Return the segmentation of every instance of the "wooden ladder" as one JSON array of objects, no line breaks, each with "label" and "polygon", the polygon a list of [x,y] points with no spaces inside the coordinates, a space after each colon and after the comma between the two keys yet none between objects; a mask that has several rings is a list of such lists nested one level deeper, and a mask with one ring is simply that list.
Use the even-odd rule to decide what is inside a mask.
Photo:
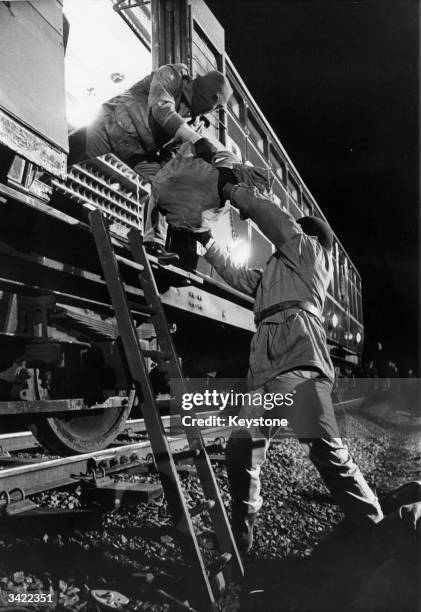
[{"label": "wooden ladder", "polygon": [[[226,581],[243,578],[244,573],[241,559],[232,533],[213,469],[208,456],[200,429],[193,426],[185,427],[185,432],[189,448],[188,452],[194,462],[205,500],[195,508],[189,509],[183,491],[173,456],[168,443],[144,358],[152,352],[142,350],[131,313],[120,271],[119,262],[135,268],[147,304],[151,322],[156,332],[159,350],[154,352],[154,359],[160,362],[160,369],[168,373],[170,379],[176,380],[181,392],[187,391],[186,384],[148,257],[145,251],[140,232],[133,228],[128,235],[128,243],[134,261],[118,256],[115,252],[102,214],[98,209],[90,213],[90,222],[104,276],[113,306],[121,340],[132,379],[138,392],[143,398],[142,413],[156,464],[183,555],[192,568],[191,584],[196,587],[195,602],[197,607],[204,610],[214,610],[221,593],[221,586]],[[212,521],[220,556],[215,565],[221,569],[217,569],[213,580],[206,568],[191,518],[204,511],[208,511]]]}]

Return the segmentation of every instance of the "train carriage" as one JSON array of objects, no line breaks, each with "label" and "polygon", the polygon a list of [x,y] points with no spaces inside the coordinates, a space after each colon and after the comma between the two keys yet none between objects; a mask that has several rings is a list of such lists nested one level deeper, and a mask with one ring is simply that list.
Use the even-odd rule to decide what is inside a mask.
[{"label": "train carriage", "polygon": [[[101,0],[90,2],[37,0],[33,2],[0,3],[0,54],[4,68],[0,88],[0,424],[11,429],[29,425],[45,445],[58,453],[74,453],[102,448],[115,438],[132,410],[138,410],[142,400],[134,398],[119,347],[118,332],[87,221],[89,211],[98,207],[108,218],[111,230],[123,239],[131,226],[141,230],[150,186],[112,154],[67,169],[68,130],[89,123],[102,102],[121,92],[162,63],[185,62],[194,76],[216,68],[226,73],[234,93],[227,107],[212,114],[206,134],[237,154],[244,162],[267,169],[273,200],[296,216],[323,214],[225,51],[225,31],[202,0],[154,0],[150,3],[133,0]],[[169,247],[179,251],[183,267],[159,268],[152,258],[160,291],[186,373],[194,377],[211,373],[224,377],[245,375],[250,337],[254,329],[251,299],[226,285],[187,237],[175,232],[169,235]],[[327,336],[336,367],[349,369],[358,364],[363,344],[361,278],[339,240],[335,236],[334,271],[324,314]],[[229,208],[214,224],[213,233],[237,263],[261,267],[272,252],[272,246],[253,223],[241,220],[235,210]],[[146,348],[157,342],[147,320],[146,305],[133,272],[127,271],[124,279],[141,341]],[[19,363],[25,366],[30,378],[13,377]],[[157,392],[165,390],[166,382],[155,374]]]}]

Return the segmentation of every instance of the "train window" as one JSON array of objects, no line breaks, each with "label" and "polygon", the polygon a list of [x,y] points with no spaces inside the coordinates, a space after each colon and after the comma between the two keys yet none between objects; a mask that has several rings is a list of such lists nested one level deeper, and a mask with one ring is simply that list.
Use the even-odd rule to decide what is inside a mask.
[{"label": "train window", "polygon": [[246,137],[242,129],[232,117],[229,112],[227,114],[227,131],[228,137],[227,141],[228,143],[230,138],[240,149],[242,153],[241,157],[244,157],[246,150]]},{"label": "train window", "polygon": [[334,245],[333,255],[334,271],[334,275],[335,279],[334,284],[334,296],[336,300],[340,300],[340,284],[339,253],[339,245],[335,240]]},{"label": "train window", "polygon": [[362,296],[360,292],[357,296],[358,307],[358,311],[359,315],[358,318],[361,323],[363,322],[363,311],[362,300]]},{"label": "train window", "polygon": [[307,215],[307,216],[312,214],[312,207],[309,201],[305,195],[303,195],[302,202],[302,208],[305,215]]},{"label": "train window", "polygon": [[348,283],[349,304],[351,312],[355,317],[355,289],[353,281],[353,272],[352,268],[349,268],[348,275],[349,282]]},{"label": "train window", "polygon": [[256,145],[259,150],[263,153],[265,153],[265,142],[266,138],[264,132],[260,127],[249,111],[248,115],[248,119],[247,126],[249,130],[251,139]]},{"label": "train window", "polygon": [[228,108],[231,113],[241,121],[243,117],[243,99],[241,95],[235,88],[231,82],[231,88],[232,86],[233,93],[228,103]]},{"label": "train window", "polygon": [[362,316],[361,306],[360,302],[361,282],[356,270],[354,268],[353,272],[354,286],[355,286],[354,290],[355,302],[355,316],[360,322],[362,318]]},{"label": "train window", "polygon": [[286,194],[284,189],[278,181],[274,181],[272,186],[272,190],[277,197],[280,201],[282,206],[288,206],[288,203]]},{"label": "train window", "polygon": [[298,218],[302,217],[302,212],[295,201],[290,201],[290,209],[289,211],[295,219],[300,219]]},{"label": "train window", "polygon": [[217,58],[218,54],[207,37],[195,21],[194,27],[193,44],[193,71],[194,75],[202,75],[208,72],[219,68]]},{"label": "train window", "polygon": [[[114,10],[119,13],[126,23],[146,47],[151,52],[152,34],[152,24],[151,9],[148,3],[133,3],[130,7],[126,6],[115,7]],[[111,0],[114,5],[119,1],[117,0]]]},{"label": "train window", "polygon": [[285,164],[279,156],[271,146],[271,160],[273,171],[277,177],[282,183],[286,184],[286,168]]},{"label": "train window", "polygon": [[346,307],[349,303],[348,288],[348,269],[346,257],[340,252],[340,263],[339,267],[340,275],[339,282],[340,298]]},{"label": "train window", "polygon": [[[195,21],[194,27],[193,40],[193,75],[202,75],[210,71],[219,69],[218,60],[220,56],[206,35],[201,29]],[[220,135],[220,119],[219,110],[208,114],[207,118],[210,124],[204,134],[219,141]]]},{"label": "train window", "polygon": [[115,11],[110,0],[98,0],[92,3],[80,0],[64,0],[64,11],[70,25],[69,36],[65,57],[65,77],[67,118],[71,128],[77,128],[89,124],[95,117],[102,103],[126,90],[149,73],[152,69],[152,57],[150,52],[141,42],[138,37]]},{"label": "train window", "polygon": [[288,180],[287,187],[288,185],[288,190],[293,199],[294,199],[299,202],[299,188],[298,184],[290,174],[289,172],[288,174]]}]

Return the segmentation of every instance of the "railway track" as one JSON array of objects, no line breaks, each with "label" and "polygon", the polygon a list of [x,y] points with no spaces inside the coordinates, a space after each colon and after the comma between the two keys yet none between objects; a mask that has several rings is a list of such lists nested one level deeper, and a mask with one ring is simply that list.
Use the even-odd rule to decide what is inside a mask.
[{"label": "railway track", "polygon": [[[31,449],[41,448],[40,444],[29,430],[28,431],[15,432],[4,434],[0,434],[0,461],[3,454],[14,452],[25,451]],[[118,440],[127,439],[131,437],[146,435],[146,428],[144,423],[144,419],[130,419],[126,421],[125,426],[117,437],[114,445],[118,445]],[[164,428],[168,430],[170,426],[170,419],[174,422],[174,417],[166,416],[161,417]],[[215,413],[211,411],[205,411],[202,416],[207,416]]]},{"label": "railway track", "polygon": [[[153,462],[149,440],[137,441],[114,445],[101,451],[60,458],[51,458],[38,454],[33,455],[26,453],[22,456],[8,453],[0,457],[0,509],[35,494],[71,485],[95,475],[102,477],[124,472],[134,473],[147,470],[147,464]],[[229,434],[228,428],[212,428],[202,434],[210,452],[218,450],[223,451],[223,446],[216,441]],[[176,461],[184,461],[183,452],[188,445],[184,434],[167,435],[170,448]],[[31,444],[30,432],[20,432],[20,433],[0,437],[2,443],[9,442],[15,451],[19,448],[20,442],[24,445]],[[145,432],[143,421],[139,419],[128,422],[130,432]],[[169,416],[163,418],[169,421]]]},{"label": "railway track", "polygon": [[[40,448],[41,446],[29,430],[28,431],[15,432],[4,434],[0,434],[0,458],[5,453],[23,451],[31,449]],[[117,439],[126,438],[132,435],[146,435],[146,430],[143,419],[129,419]],[[361,403],[364,398],[360,397],[334,403],[336,409],[343,410]],[[163,416],[162,421],[165,429],[169,427],[170,420],[170,416]],[[205,415],[215,414],[210,411],[203,413]]]},{"label": "railway track", "polygon": [[[0,499],[0,508],[6,506],[11,499],[10,494],[16,491],[23,497],[73,484],[91,474],[99,472],[103,475],[110,475],[125,471],[133,472],[138,471],[145,467],[145,462],[151,458],[151,447],[147,437],[144,419],[127,420],[126,426],[112,446],[104,450],[67,457],[54,458],[39,454],[41,447],[29,431],[11,433],[0,435]],[[181,453],[186,448],[187,440],[183,433],[170,434],[168,438],[171,450],[174,454]],[[229,434],[229,427],[215,427],[204,430],[204,437],[207,444],[217,439],[227,438]],[[345,410],[360,402],[361,398],[360,398],[335,403],[336,410]],[[166,431],[170,426],[170,416],[163,416],[162,421]],[[203,416],[215,413],[211,412],[203,413]],[[289,432],[285,431],[284,435],[289,436]],[[21,451],[28,451],[20,456]]]}]

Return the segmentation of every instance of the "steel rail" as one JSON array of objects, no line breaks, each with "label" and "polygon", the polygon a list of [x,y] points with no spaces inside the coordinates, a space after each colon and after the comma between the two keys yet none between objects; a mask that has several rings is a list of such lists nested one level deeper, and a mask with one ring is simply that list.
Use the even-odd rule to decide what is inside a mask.
[{"label": "steel rail", "polygon": [[[15,432],[4,434],[0,434],[0,460],[2,453],[15,452],[33,449],[41,446],[29,430],[28,431]],[[143,418],[138,419],[130,419],[126,421],[124,428],[116,438],[117,444],[119,437],[126,435],[146,434],[146,430]],[[337,409],[343,408],[348,405],[362,402],[364,398],[359,397],[334,403],[334,407]],[[170,424],[170,416],[166,415],[162,417],[163,427],[168,428]],[[213,414],[217,414],[217,411],[205,411],[199,416],[208,416]]]},{"label": "steel rail", "polygon": [[[50,460],[46,459],[32,463],[26,463],[12,467],[0,469],[0,508],[6,504],[7,495],[20,488],[26,496],[62,487],[74,483],[90,474],[97,469],[104,468],[106,474],[111,474],[123,471],[135,469],[145,462],[151,453],[151,447],[149,441],[145,441],[109,448],[96,452]],[[172,453],[184,450],[188,444],[185,435],[168,436],[169,445]],[[219,438],[225,432],[229,432],[227,427],[208,429],[203,435],[206,440]]]},{"label": "steel rail", "polygon": [[[0,434],[0,458],[2,452],[19,451],[39,447],[40,445],[30,431],[23,431],[11,433]],[[130,428],[133,434],[137,434],[146,433],[143,417],[139,419],[130,419],[126,421],[124,429],[120,433],[118,437],[124,435],[130,435]],[[358,397],[351,399],[335,402],[334,407],[339,409],[351,404],[361,403],[365,397]],[[168,427],[170,423],[170,415],[161,416],[164,428]],[[204,417],[217,413],[219,411],[205,411],[199,414]]]},{"label": "steel rail", "polygon": [[[12,433],[0,434],[0,460],[2,453],[22,451],[24,450],[33,449],[41,446],[33,435],[31,431],[21,431]],[[124,427],[117,438],[120,436],[134,434],[141,434],[147,432],[144,423],[144,419],[131,419],[127,420]],[[166,415],[162,417],[163,427],[168,428],[170,424],[170,416]],[[212,412],[204,412],[203,417],[214,413]]]}]

